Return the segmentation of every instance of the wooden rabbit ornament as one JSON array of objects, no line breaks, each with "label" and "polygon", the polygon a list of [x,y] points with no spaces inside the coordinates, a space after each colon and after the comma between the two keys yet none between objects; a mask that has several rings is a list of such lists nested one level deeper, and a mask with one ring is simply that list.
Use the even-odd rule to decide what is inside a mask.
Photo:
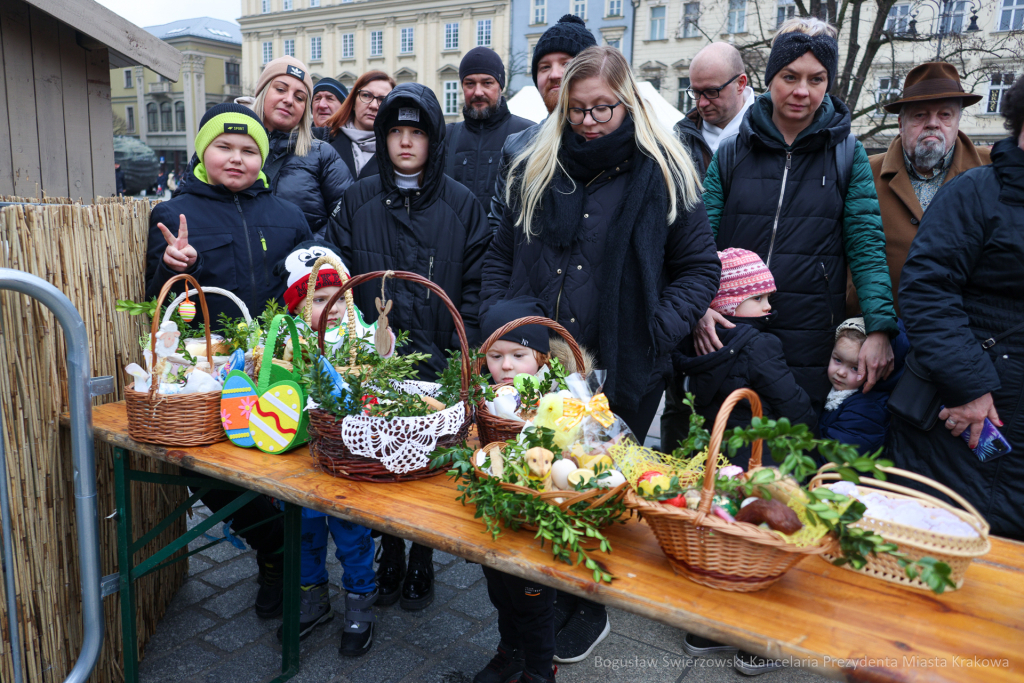
[{"label": "wooden rabbit ornament", "polygon": [[374,335],[374,346],[377,354],[383,357],[388,355],[391,351],[391,335],[387,315],[392,308],[393,300],[388,300],[384,303],[381,298],[377,297],[375,301],[376,308],[379,314],[377,324],[377,328]]}]

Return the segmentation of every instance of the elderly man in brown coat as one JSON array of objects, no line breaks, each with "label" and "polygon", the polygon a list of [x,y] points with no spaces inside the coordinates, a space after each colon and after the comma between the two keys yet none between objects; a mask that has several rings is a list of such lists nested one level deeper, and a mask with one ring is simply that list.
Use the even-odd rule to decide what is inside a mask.
[{"label": "elderly man in brown coat", "polygon": [[[899,136],[895,137],[886,152],[870,157],[886,239],[887,260],[891,277],[894,302],[899,312],[897,294],[902,270],[922,216],[940,186],[964,171],[990,163],[990,149],[976,147],[959,126],[963,108],[982,100],[981,96],[964,92],[956,68],[949,63],[933,62],[914,67],[906,77],[901,99],[885,105],[886,111],[899,115]],[[851,315],[860,314],[856,293],[848,277],[848,311]]]}]

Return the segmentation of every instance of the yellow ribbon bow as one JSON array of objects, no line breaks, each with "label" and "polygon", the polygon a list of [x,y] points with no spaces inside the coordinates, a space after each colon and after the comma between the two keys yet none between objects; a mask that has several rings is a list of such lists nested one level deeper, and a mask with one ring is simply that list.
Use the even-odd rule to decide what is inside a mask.
[{"label": "yellow ribbon bow", "polygon": [[615,422],[615,415],[611,412],[607,398],[602,392],[594,396],[585,404],[577,398],[564,398],[562,415],[556,422],[557,426],[567,430],[574,427],[587,415],[598,421],[603,427],[608,428]]}]

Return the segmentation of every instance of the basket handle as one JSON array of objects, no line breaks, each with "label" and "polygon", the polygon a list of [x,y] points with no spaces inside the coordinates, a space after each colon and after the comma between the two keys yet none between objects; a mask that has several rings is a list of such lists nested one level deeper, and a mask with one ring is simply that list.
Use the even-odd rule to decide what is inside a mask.
[{"label": "basket handle", "polygon": [[273,355],[282,322],[286,327],[286,331],[290,334],[294,353],[301,353],[298,334],[294,321],[290,315],[280,314],[274,317],[267,335],[264,346],[264,353],[258,378],[257,392],[262,395],[270,386],[270,374],[273,363]]},{"label": "basket handle", "polygon": [[[328,311],[335,303],[340,296],[345,295],[351,298],[351,289],[357,286],[386,276],[417,283],[423,285],[436,294],[446,307],[454,320],[461,351],[461,396],[464,403],[468,398],[469,380],[471,373],[469,357],[469,349],[463,320],[458,310],[442,288],[430,280],[415,273],[404,271],[390,271],[374,271],[354,276],[343,282],[342,288],[332,296],[326,307]],[[318,346],[321,356],[324,352],[325,336],[325,324],[318,331]]]},{"label": "basket handle", "polygon": [[[239,308],[247,325],[251,323],[252,319],[247,307],[244,302],[231,291],[216,287],[204,287],[203,292],[211,294],[220,294],[232,300]],[[179,295],[168,305],[163,318],[163,322],[168,322],[174,310],[185,300],[187,295],[197,294],[199,290],[187,288],[185,293]]]},{"label": "basket handle", "polygon": [[[350,278],[346,273],[346,269],[339,258],[331,253],[327,253],[317,259],[313,266],[308,280],[306,296],[302,314],[303,320],[309,329],[313,329],[312,320],[312,298],[311,293],[315,291],[318,274],[323,265],[329,265],[335,269],[344,287]],[[343,290],[345,294],[347,325],[346,333],[352,341],[350,353],[351,364],[355,365],[357,349],[355,347],[357,318],[355,313],[353,296],[350,290]],[[337,297],[333,297],[323,310],[328,311],[333,307]],[[320,321],[321,327],[326,327],[328,317],[322,315]],[[323,345],[321,342],[320,347],[321,355],[323,352]],[[315,330],[318,334],[321,330]]]},{"label": "basket handle", "polygon": [[[761,401],[755,391],[747,388],[742,388],[734,391],[725,399],[718,413],[711,433],[705,470],[704,480],[698,512],[701,516],[697,520],[698,524],[710,511],[714,492],[715,475],[719,451],[726,428],[728,420],[733,408],[740,402],[745,399],[749,401],[753,417],[762,417]],[[761,466],[762,442],[758,439],[752,443],[748,472]]]},{"label": "basket handle", "polygon": [[[205,295],[199,284],[191,275],[183,273],[171,278],[164,283],[157,297],[157,310],[152,320],[151,327],[151,360],[155,369],[157,356],[155,352],[156,338],[160,324],[160,308],[173,285],[181,280],[194,287],[194,291],[198,293],[201,309],[203,315],[206,346],[206,357],[211,364],[213,359],[208,307],[205,299]],[[156,394],[159,388],[160,378],[151,378],[150,396],[151,400]]]},{"label": "basket handle", "polygon": [[[990,529],[990,525],[974,506],[953,490],[938,482],[913,472],[893,467],[877,466],[878,470],[884,473],[902,477],[925,484],[939,491],[948,496],[961,506],[979,525],[980,530],[987,536]],[[926,500],[949,511],[957,513],[961,511],[950,504],[932,495],[891,482],[873,479],[863,485],[872,488],[878,488]],[[827,463],[818,472],[809,484],[810,488],[820,486],[824,480],[838,480],[842,477],[837,472],[829,471],[838,468],[834,463]]]},{"label": "basket handle", "polygon": [[[575,361],[577,369],[582,376],[586,378],[586,373],[583,356],[579,345],[567,330],[554,320],[539,316],[527,316],[510,322],[494,331],[487,339],[480,348],[480,352],[483,357],[491,346],[505,335],[523,326],[537,324],[544,326],[558,333],[569,345]],[[478,374],[482,369],[486,358],[481,358],[477,361],[476,368]]]}]

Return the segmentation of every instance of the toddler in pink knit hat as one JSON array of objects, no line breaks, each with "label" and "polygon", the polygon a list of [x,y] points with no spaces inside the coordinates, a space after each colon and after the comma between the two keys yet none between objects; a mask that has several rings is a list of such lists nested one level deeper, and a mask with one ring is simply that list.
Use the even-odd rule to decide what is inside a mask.
[{"label": "toddler in pink knit hat", "polygon": [[709,307],[723,315],[744,318],[766,316],[771,310],[767,295],[776,291],[774,279],[769,269],[756,253],[741,248],[730,248],[717,253],[723,265],[719,291]]}]

